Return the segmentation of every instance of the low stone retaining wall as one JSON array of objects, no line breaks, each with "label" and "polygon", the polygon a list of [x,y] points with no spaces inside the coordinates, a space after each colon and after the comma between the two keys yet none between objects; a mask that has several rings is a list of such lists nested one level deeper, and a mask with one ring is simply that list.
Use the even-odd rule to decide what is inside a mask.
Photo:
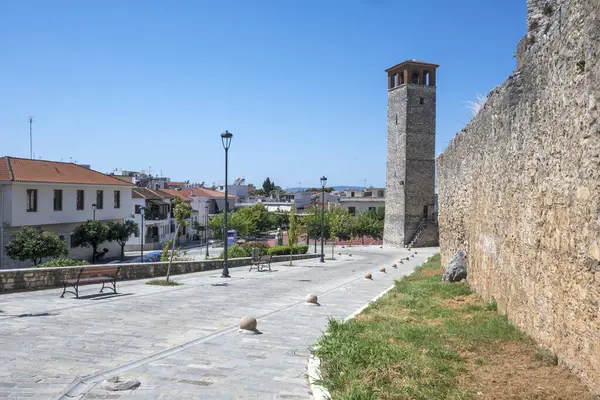
[{"label": "low stone retaining wall", "polygon": [[[75,267],[35,268],[0,270],[0,292],[43,289],[62,286],[61,281],[65,279],[76,278],[81,266]],[[168,262],[120,264],[119,281],[131,280],[166,276]],[[209,270],[220,270],[223,266],[223,260],[205,260],[201,261],[185,261],[173,262],[171,268],[171,274],[176,275]],[[242,258],[230,259],[228,263],[229,268],[251,265],[251,258]],[[293,255],[293,260],[319,258],[318,254]],[[289,255],[284,256],[273,256],[272,262],[280,262],[289,261]],[[94,267],[101,266],[97,263]]]}]

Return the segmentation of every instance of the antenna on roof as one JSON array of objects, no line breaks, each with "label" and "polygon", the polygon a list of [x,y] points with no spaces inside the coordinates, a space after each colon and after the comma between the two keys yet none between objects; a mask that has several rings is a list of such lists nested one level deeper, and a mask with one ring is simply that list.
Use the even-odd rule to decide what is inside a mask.
[{"label": "antenna on roof", "polygon": [[35,117],[31,116],[29,118],[29,124],[30,142],[30,159],[33,159],[33,155],[32,138],[32,125]]}]

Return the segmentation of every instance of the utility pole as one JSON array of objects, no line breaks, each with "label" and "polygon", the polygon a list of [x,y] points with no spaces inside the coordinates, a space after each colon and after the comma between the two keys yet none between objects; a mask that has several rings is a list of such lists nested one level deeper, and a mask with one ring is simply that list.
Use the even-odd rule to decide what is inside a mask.
[{"label": "utility pole", "polygon": [[30,142],[30,159],[33,159],[33,155],[32,138],[32,132],[33,116],[30,116],[29,119],[29,124]]}]

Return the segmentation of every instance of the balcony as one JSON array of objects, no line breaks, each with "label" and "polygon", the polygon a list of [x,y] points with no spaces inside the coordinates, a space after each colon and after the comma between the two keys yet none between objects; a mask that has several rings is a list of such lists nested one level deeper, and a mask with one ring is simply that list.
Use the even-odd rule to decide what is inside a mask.
[{"label": "balcony", "polygon": [[154,212],[150,212],[146,211],[144,217],[146,221],[154,221],[165,220],[169,218],[169,214],[168,213]]}]

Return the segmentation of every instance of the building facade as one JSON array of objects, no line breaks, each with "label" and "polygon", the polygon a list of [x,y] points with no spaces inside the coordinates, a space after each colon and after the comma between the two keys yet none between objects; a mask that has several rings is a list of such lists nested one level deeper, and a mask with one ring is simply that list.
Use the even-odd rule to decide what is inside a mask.
[{"label": "building facade", "polygon": [[[5,253],[5,247],[13,232],[22,227],[31,226],[40,227],[57,235],[65,242],[71,258],[92,260],[92,248],[76,248],[71,246],[71,236],[75,228],[85,221],[92,219],[122,222],[131,212],[132,185],[127,182],[111,177],[77,164],[38,160],[33,160],[9,157],[1,157],[0,162],[0,268],[13,268],[30,266],[30,264],[9,259]],[[120,249],[117,243],[105,242],[99,247],[109,249],[108,257],[120,255]]]},{"label": "building facade", "polygon": [[[392,246],[406,246],[419,236],[419,229],[437,229],[437,223],[433,220],[434,210],[435,161],[436,107],[436,70],[439,65],[413,60],[409,60],[387,69],[388,81],[388,122],[386,188],[386,198],[384,244]],[[422,235],[426,238],[435,237],[436,239],[417,244],[423,246],[437,245],[437,232],[435,235]]]}]

